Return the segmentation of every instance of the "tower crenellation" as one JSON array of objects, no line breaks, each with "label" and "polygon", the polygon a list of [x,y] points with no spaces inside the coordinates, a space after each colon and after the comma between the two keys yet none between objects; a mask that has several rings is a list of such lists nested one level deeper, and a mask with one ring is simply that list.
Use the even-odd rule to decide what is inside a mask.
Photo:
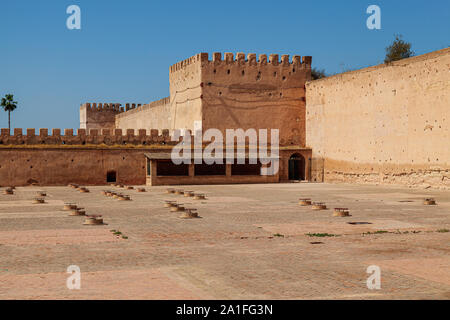
[{"label": "tower crenellation", "polygon": [[215,65],[226,64],[235,64],[241,66],[255,66],[259,67],[266,66],[280,66],[284,67],[293,66],[301,67],[306,69],[311,68],[312,56],[306,56],[302,57],[298,55],[294,55],[290,61],[290,55],[281,55],[281,60],[279,54],[269,54],[269,57],[265,54],[256,55],[256,53],[248,53],[246,57],[245,53],[239,52],[235,55],[230,52],[225,52],[222,56],[222,52],[215,52],[212,54],[212,58],[210,61],[208,53],[200,53],[187,59],[181,61],[175,64],[170,67],[170,74],[184,69],[188,66],[193,64],[200,63],[203,65],[211,63]]},{"label": "tower crenellation", "polygon": [[119,103],[85,103],[80,106],[80,128],[84,128],[88,129],[97,128],[99,129],[104,128],[109,128],[113,129],[115,126],[115,116],[128,110],[136,108],[141,106],[141,104],[131,103],[126,103],[125,108]]}]

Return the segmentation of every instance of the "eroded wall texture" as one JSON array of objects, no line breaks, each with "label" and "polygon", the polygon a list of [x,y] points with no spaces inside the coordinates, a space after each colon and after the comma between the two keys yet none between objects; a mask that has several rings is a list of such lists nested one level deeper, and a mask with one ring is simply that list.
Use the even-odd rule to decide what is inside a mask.
[{"label": "eroded wall texture", "polygon": [[169,135],[169,130],[159,130],[131,129],[124,131],[117,129],[112,130],[106,129],[99,130],[95,129],[79,129],[75,135],[73,129],[65,129],[63,136],[60,129],[53,129],[50,134],[48,129],[39,129],[38,134],[34,128],[27,129],[24,135],[22,128],[15,128],[12,136],[7,129],[0,129],[0,186],[24,186],[32,183],[40,185],[65,185],[69,183],[75,183],[89,185],[107,185],[107,173],[112,171],[116,172],[117,182],[125,184],[145,184],[146,178],[146,166],[145,153],[160,152],[169,152],[176,143]]},{"label": "eroded wall texture", "polygon": [[[8,129],[0,129],[0,187],[9,186],[23,186],[32,184],[41,185],[66,185],[70,183],[75,183],[85,185],[105,185],[112,182],[118,182],[124,184],[140,185],[146,183],[146,156],[153,154],[160,159],[162,155],[170,154],[173,147],[183,140],[179,137],[177,141],[169,135],[169,130],[145,129],[133,130],[111,129],[78,129],[75,135],[74,129],[65,129],[63,133],[60,129],[52,129],[50,133],[45,127],[38,130],[29,127],[25,132],[20,128],[15,128],[12,136]],[[151,178],[152,184],[204,184],[227,183],[260,183],[277,182],[288,179],[288,159],[293,154],[301,154],[306,159],[310,157],[310,151],[294,147],[280,149],[279,170],[273,175],[263,176],[253,173],[249,175],[248,168],[242,171],[233,173],[233,169],[229,166],[230,172],[225,175],[213,173],[194,175],[194,169],[189,177],[181,177],[176,175],[159,177],[155,176]],[[111,181],[111,172],[115,177],[115,181]],[[306,173],[310,169],[306,163]],[[206,142],[203,147],[208,147]]]},{"label": "eroded wall texture", "polygon": [[33,183],[40,185],[65,185],[72,183],[87,185],[107,185],[107,171],[114,171],[117,175],[117,181],[121,183],[138,185],[145,184],[145,163],[144,150],[137,149],[89,148],[22,148],[12,147],[10,148],[0,148],[1,157],[0,162],[0,178],[1,186],[24,186]]},{"label": "eroded wall texture", "polygon": [[293,56],[291,61],[287,54],[280,57],[276,54],[262,55],[237,53],[235,57],[232,53],[214,53],[210,61],[207,53],[200,53],[170,66],[169,74],[170,88],[170,98],[166,98],[115,115],[115,127],[123,129],[137,128],[154,129],[188,129],[192,130],[216,128],[222,131],[225,137],[225,129],[270,129],[280,129],[280,145],[305,147],[305,82],[311,78],[311,57]]},{"label": "eroded wall texture", "polygon": [[442,50],[392,63],[388,65],[381,65],[309,82],[306,86],[307,105],[306,120],[306,145],[312,148],[312,180],[331,182],[347,182],[385,184],[398,184],[414,186],[450,188],[450,48]]},{"label": "eroded wall texture", "polygon": [[104,103],[85,103],[80,106],[80,128],[85,129],[115,129],[115,116],[120,113],[124,111],[120,104]]},{"label": "eroded wall texture", "polygon": [[[173,130],[178,129],[185,130],[201,129],[202,111],[201,65],[204,58],[204,54],[199,54],[179,62],[171,66],[169,72],[170,97],[164,98],[125,112],[115,116],[115,124],[116,128],[127,129],[135,128],[156,129],[166,129]],[[198,128],[193,127],[196,122],[198,123]],[[206,60],[208,59],[206,54]]]},{"label": "eroded wall texture", "polygon": [[[203,61],[208,60],[208,54],[201,53],[170,66],[169,71],[171,113],[170,114],[171,129],[183,129],[196,130],[201,129],[202,113],[202,76],[201,69]],[[197,123],[197,127],[193,126]]]},{"label": "eroded wall texture", "polygon": [[171,121],[170,98],[164,98],[163,99],[140,106],[118,114],[115,117],[115,127],[123,130],[132,129],[156,129],[160,130],[165,129],[171,129]]},{"label": "eroded wall texture", "polygon": [[203,98],[203,128],[217,128],[225,134],[225,129],[279,129],[280,146],[290,145],[305,146],[305,84],[311,75],[311,57],[306,57],[294,56],[291,62],[288,55],[283,55],[280,59],[278,54],[272,54],[268,57],[264,54],[258,56],[251,54],[237,53],[235,57],[232,53],[226,53],[222,59],[221,53],[214,53],[211,61],[205,59],[202,64]]}]

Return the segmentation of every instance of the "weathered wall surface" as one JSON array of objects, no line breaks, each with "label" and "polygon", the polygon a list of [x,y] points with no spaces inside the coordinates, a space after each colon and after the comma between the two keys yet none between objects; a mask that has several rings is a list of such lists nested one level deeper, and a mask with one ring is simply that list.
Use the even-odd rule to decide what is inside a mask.
[{"label": "weathered wall surface", "polygon": [[294,56],[291,62],[288,55],[283,55],[280,62],[278,54],[271,54],[268,60],[266,55],[260,55],[258,60],[255,54],[248,54],[246,58],[244,53],[238,53],[235,59],[232,53],[225,53],[223,60],[221,53],[214,53],[212,61],[208,61],[207,54],[204,54],[201,67],[203,88],[202,96],[203,106],[203,128],[219,128],[223,133],[227,129],[280,129],[280,145],[290,145],[305,146],[305,82],[311,78],[311,57],[304,57],[302,62],[301,56]]},{"label": "weathered wall surface", "polygon": [[27,129],[26,135],[22,134],[22,129],[16,128],[11,136],[8,129],[1,129],[0,140],[0,186],[14,185],[18,186],[27,185],[33,182],[42,185],[65,185],[69,183],[75,183],[89,185],[105,185],[107,171],[116,171],[118,182],[126,184],[145,184],[145,167],[146,161],[143,153],[169,151],[176,142],[171,141],[168,129],[160,130],[153,129],[148,131],[144,129],[139,129],[136,135],[134,129],[123,131],[119,129],[112,130],[106,129],[99,130],[95,129],[78,129],[77,136],[72,129],[65,129],[63,136],[60,129],[53,129],[50,136],[47,129],[40,129],[37,135],[34,129]]},{"label": "weathered wall surface", "polygon": [[[201,61],[205,58],[204,54],[199,54],[170,66],[169,73],[170,97],[162,99],[116,115],[115,118],[115,127],[123,129],[137,128],[154,129],[167,129],[172,130],[179,129],[183,130],[185,129],[194,130],[194,124],[197,120],[201,126],[202,114]],[[206,53],[206,61],[208,59]]]},{"label": "weathered wall surface", "polygon": [[85,129],[99,129],[106,128],[111,129],[115,128],[115,116],[121,112],[123,112],[123,109],[120,104],[102,103],[85,103],[80,106],[80,128]]},{"label": "weathered wall surface", "polygon": [[145,159],[143,150],[122,149],[59,148],[16,148],[0,148],[0,186],[24,186],[33,182],[42,185],[66,185],[70,182],[85,185],[107,185],[106,175],[108,171],[117,171],[117,181],[124,184],[145,184]]},{"label": "weathered wall surface", "polygon": [[130,129],[148,129],[146,130],[155,129],[172,129],[171,117],[170,98],[163,98],[163,99],[146,104],[119,114],[115,115],[115,127],[125,130]]},{"label": "weathered wall surface", "polygon": [[170,66],[169,73],[170,97],[115,115],[115,127],[123,129],[135,128],[178,129],[191,129],[189,130],[216,128],[225,133],[225,129],[280,129],[280,145],[305,146],[305,84],[311,75],[311,57],[294,56],[291,62],[288,55],[283,55],[280,62],[279,55],[260,55],[258,60],[255,54],[248,54],[247,59],[243,53],[238,53],[235,59],[232,53],[226,53],[222,61],[222,53],[214,53],[211,61],[206,53],[201,53]]},{"label": "weathered wall surface", "polygon": [[104,129],[100,130],[96,129],[78,129],[76,136],[73,129],[64,129],[64,135],[61,134],[61,129],[52,129],[52,134],[48,135],[48,129],[39,129],[39,135],[34,128],[28,129],[24,136],[21,128],[15,128],[12,136],[7,129],[1,129],[0,134],[0,147],[15,145],[38,145],[42,146],[47,145],[113,145],[148,145],[161,143],[167,145],[175,145],[177,142],[171,140],[168,129],[159,130],[155,129],[148,130],[144,129],[137,130],[137,136],[134,129],[128,129],[124,131],[121,129]]},{"label": "weathered wall surface", "polygon": [[[107,185],[107,171],[116,171],[117,182],[125,184],[146,184],[146,159],[145,154],[158,153],[170,153],[174,145],[178,144],[182,137],[177,141],[173,141],[168,129],[160,130],[153,129],[149,130],[139,129],[136,134],[134,129],[129,129],[125,131],[118,129],[111,130],[107,129],[78,129],[76,136],[73,129],[65,129],[63,136],[60,129],[55,129],[49,134],[48,129],[40,129],[37,135],[35,129],[27,129],[24,135],[22,128],[16,128],[11,136],[8,129],[0,129],[0,186],[21,186],[33,183],[41,185],[65,185],[72,183],[87,185]],[[280,178],[279,174],[271,176],[250,176],[219,178],[211,176],[185,178],[181,177],[163,178],[154,177],[155,183],[192,184],[206,183],[254,183],[277,182]],[[286,175],[286,161],[282,158],[279,171]],[[287,151],[283,151],[279,154],[283,156]],[[289,154],[298,151],[293,149]]]},{"label": "weathered wall surface", "polygon": [[201,53],[170,66],[169,71],[170,93],[171,108],[170,121],[172,125],[171,128],[178,129],[188,129],[190,130],[201,129],[193,127],[196,121],[198,125],[201,126],[202,116],[202,74],[201,69],[203,61],[208,60],[208,54]]},{"label": "weathered wall surface", "polygon": [[310,82],[306,86],[307,105],[306,126],[306,144],[313,149],[313,180],[338,181],[344,182],[401,184],[428,187],[450,187],[450,49],[445,49],[424,55],[398,61],[388,65],[381,65]]}]

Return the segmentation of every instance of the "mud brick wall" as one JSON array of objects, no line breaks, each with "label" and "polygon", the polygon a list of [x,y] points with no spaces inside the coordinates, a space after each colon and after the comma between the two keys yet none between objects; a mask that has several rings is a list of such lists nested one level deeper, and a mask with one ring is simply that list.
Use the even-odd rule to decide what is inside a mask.
[{"label": "mud brick wall", "polygon": [[112,129],[116,128],[115,117],[119,114],[125,111],[136,108],[141,106],[141,104],[131,104],[127,103],[125,108],[118,103],[85,103],[80,106],[80,128],[89,130],[90,129],[101,129],[105,128]]},{"label": "mud brick wall", "polygon": [[170,98],[163,98],[163,99],[139,106],[135,108],[131,108],[127,111],[120,113],[115,116],[115,128],[119,128],[123,130],[139,128],[146,129],[175,129],[171,120]]},{"label": "mud brick wall", "polygon": [[106,176],[108,171],[116,171],[118,182],[126,184],[145,184],[145,159],[143,150],[105,149],[61,148],[22,148],[0,148],[0,186],[24,186],[33,183],[40,185],[66,185],[70,182],[85,185],[103,185],[107,184]]},{"label": "mud brick wall", "polygon": [[235,57],[232,53],[214,53],[211,61],[207,55],[203,56],[201,71],[202,71],[202,103],[203,128],[217,128],[224,132],[228,129],[276,129],[280,130],[280,146],[305,146],[305,82],[311,78],[311,57],[293,56],[292,60],[286,55],[270,54],[268,58],[264,53],[257,57],[254,53],[247,54],[237,53]]},{"label": "mud brick wall", "polygon": [[313,151],[312,181],[344,182],[382,184],[396,184],[425,187],[450,188],[450,48],[442,50],[419,56],[398,61],[388,65],[381,65],[309,82],[306,86],[307,105],[306,124],[306,143]]},{"label": "mud brick wall", "polygon": [[0,186],[21,186],[33,183],[41,185],[66,185],[70,183],[75,183],[87,185],[103,185],[107,183],[106,176],[108,171],[116,171],[117,181],[126,184],[145,184],[146,174],[145,168],[146,162],[144,152],[170,152],[171,147],[179,142],[171,141],[168,129],[160,130],[153,129],[149,130],[142,129],[138,130],[130,129],[124,132],[120,129],[111,130],[107,129],[93,130],[78,129],[76,136],[73,129],[65,129],[63,136],[60,129],[55,129],[49,134],[48,129],[40,129],[37,135],[35,129],[27,129],[26,135],[21,128],[16,128],[11,136],[8,129],[1,129],[0,136]]},{"label": "mud brick wall", "polygon": [[12,136],[8,129],[1,129],[0,136],[0,146],[17,145],[84,145],[107,145],[111,146],[118,145],[148,145],[161,143],[163,144],[174,145],[178,142],[172,142],[168,129],[159,130],[155,129],[145,130],[147,129],[128,129],[125,131],[121,129],[100,129],[93,129],[88,130],[79,128],[76,135],[73,129],[64,129],[64,135],[61,134],[61,129],[53,129],[50,135],[47,129],[39,129],[39,133],[36,135],[36,129],[32,128],[26,130],[26,135],[21,128],[15,128]]},{"label": "mud brick wall", "polygon": [[170,97],[159,100],[115,115],[115,127],[123,129],[134,128],[150,128],[187,129],[192,130],[216,128],[222,131],[225,136],[225,129],[280,129],[280,145],[305,147],[305,82],[311,78],[311,57],[294,56],[291,61],[287,54],[280,57],[276,54],[261,55],[237,53],[235,58],[231,52],[223,54],[215,52],[210,60],[207,53],[201,53],[172,65],[169,70]]}]

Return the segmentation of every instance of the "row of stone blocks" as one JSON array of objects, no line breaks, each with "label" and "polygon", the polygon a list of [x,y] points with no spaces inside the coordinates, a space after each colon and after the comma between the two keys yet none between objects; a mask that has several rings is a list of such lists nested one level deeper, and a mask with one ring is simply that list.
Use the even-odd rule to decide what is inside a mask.
[{"label": "row of stone blocks", "polygon": [[304,56],[302,62],[302,57],[298,55],[294,55],[291,63],[288,55],[282,55],[280,62],[278,54],[270,54],[268,59],[266,54],[260,54],[258,59],[256,53],[249,53],[246,58],[245,53],[237,53],[235,60],[233,53],[224,53],[224,60],[222,60],[222,54],[216,51],[213,55],[213,61],[208,60],[208,53],[201,53],[175,64],[170,67],[170,72],[174,72],[182,69],[186,66],[196,62],[210,62],[217,64],[219,64],[223,62],[228,64],[237,63],[240,65],[265,65],[270,64],[274,66],[290,66],[291,64],[299,66],[302,65],[311,67],[312,57],[310,56]]},{"label": "row of stone blocks", "polygon": [[[35,135],[35,129],[27,129],[26,135],[22,135],[22,128],[14,128],[14,135],[10,135],[9,129],[1,129],[0,140],[0,144],[7,145],[42,144],[63,144],[74,145],[97,144],[115,145],[116,144],[133,144],[137,145],[158,144],[176,145],[179,141],[172,141],[169,130],[164,128],[161,132],[156,129],[151,129],[148,136],[146,129],[139,129],[137,136],[134,129],[127,129],[124,136],[122,129],[116,129],[112,130],[108,129],[91,129],[87,131],[86,129],[78,129],[76,136],[73,129],[64,129],[64,135],[61,135],[61,129],[52,129],[52,134],[48,135],[48,129],[39,129],[39,135]],[[181,141],[182,137],[178,140]]]}]

